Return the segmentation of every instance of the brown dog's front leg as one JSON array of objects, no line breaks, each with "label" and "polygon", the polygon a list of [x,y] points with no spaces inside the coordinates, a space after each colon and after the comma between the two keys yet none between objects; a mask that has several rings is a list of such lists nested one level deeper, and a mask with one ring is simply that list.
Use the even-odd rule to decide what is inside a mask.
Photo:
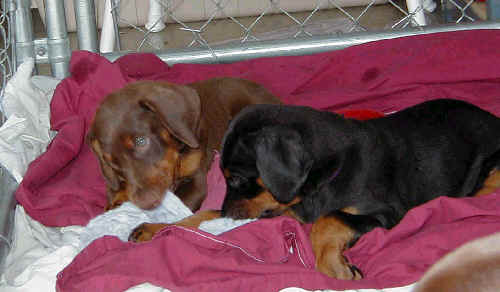
[{"label": "brown dog's front leg", "polygon": [[171,224],[163,223],[144,223],[135,228],[131,233],[128,239],[129,241],[138,242],[143,242],[151,240],[154,236],[157,233],[167,226],[175,225],[180,226],[192,228],[198,228],[200,224],[204,221],[215,219],[221,217],[220,211],[208,210],[199,212],[191,216],[187,217],[180,221]]},{"label": "brown dog's front leg", "polygon": [[317,270],[333,278],[348,280],[357,280],[363,278],[358,270],[347,262],[343,255],[349,244],[355,237],[356,231],[349,227],[341,220],[334,216],[323,216],[313,223],[312,230],[310,236],[311,241],[316,260],[316,266]]}]

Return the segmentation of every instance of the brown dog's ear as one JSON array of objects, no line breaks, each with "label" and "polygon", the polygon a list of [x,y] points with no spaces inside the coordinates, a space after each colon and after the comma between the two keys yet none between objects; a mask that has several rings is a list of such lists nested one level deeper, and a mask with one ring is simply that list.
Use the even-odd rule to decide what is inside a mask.
[{"label": "brown dog's ear", "polygon": [[93,151],[97,156],[99,161],[101,170],[109,188],[113,191],[118,191],[120,186],[118,178],[115,172],[104,158],[104,154],[101,147],[99,142],[94,136],[92,130],[87,134],[87,142],[90,146]]},{"label": "brown dog's ear", "polygon": [[271,192],[277,201],[281,203],[288,203],[294,199],[297,195],[307,178],[313,162],[305,148],[300,134],[294,130],[284,126],[272,126],[265,128],[261,131],[255,146],[256,156],[256,165],[260,176],[264,184]]},{"label": "brown dog's ear", "polygon": [[186,86],[174,85],[156,87],[155,93],[148,96],[140,100],[139,104],[143,107],[157,114],[164,126],[178,139],[192,148],[198,148],[199,144],[196,133],[199,123],[201,112],[200,98],[195,89]]}]

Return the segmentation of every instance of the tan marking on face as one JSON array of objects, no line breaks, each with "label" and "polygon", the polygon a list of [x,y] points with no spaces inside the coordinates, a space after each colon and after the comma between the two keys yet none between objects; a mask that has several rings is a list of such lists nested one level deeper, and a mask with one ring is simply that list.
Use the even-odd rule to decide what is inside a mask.
[{"label": "tan marking on face", "polygon": [[126,137],[122,137],[122,144],[123,144],[125,148],[130,149],[134,149],[135,145],[134,139],[129,135],[124,136]]},{"label": "tan marking on face", "polygon": [[162,159],[153,166],[152,165],[151,173],[149,176],[150,183],[155,184],[163,184],[168,186],[166,187],[171,187],[170,186],[178,175],[178,165],[179,153],[175,147],[168,146],[165,150],[165,153]]},{"label": "tan marking on face", "polygon": [[359,210],[355,207],[349,206],[351,207],[346,207],[340,210],[346,213],[354,215],[358,215],[360,214]]},{"label": "tan marking on face", "polygon": [[198,150],[191,150],[191,151],[181,157],[180,165],[179,170],[179,177],[184,177],[192,175],[192,174],[200,168],[200,164],[202,159],[202,151]]},{"label": "tan marking on face", "polygon": [[102,155],[105,161],[107,162],[111,162],[112,160],[112,156],[108,153],[103,153]]},{"label": "tan marking on face", "polygon": [[168,143],[168,142],[172,141],[172,137],[168,130],[164,129],[163,129],[160,131],[160,135],[162,139]]},{"label": "tan marking on face", "polygon": [[261,177],[258,177],[256,181],[257,184],[263,188],[267,189],[263,182]]},{"label": "tan marking on face", "polygon": [[316,268],[321,272],[333,278],[351,280],[361,279],[361,275],[357,273],[353,274],[346,260],[343,255],[343,252],[347,249],[349,242],[355,237],[355,231],[340,220],[334,217],[329,216],[320,218],[313,224],[310,236],[311,241],[316,260]]},{"label": "tan marking on face", "polygon": [[231,176],[231,174],[229,170],[230,169],[224,169],[223,172],[224,177],[227,178]]},{"label": "tan marking on face", "polygon": [[178,161],[179,159],[179,154],[177,144],[173,144],[167,143],[164,154],[161,160],[160,160],[146,170],[143,175],[143,180],[145,185],[142,190],[130,192],[129,197],[134,204],[144,209],[150,209],[160,204],[164,197],[167,190],[175,191],[174,183],[178,177],[179,169]]},{"label": "tan marking on face", "polygon": [[286,211],[289,207],[298,203],[302,200],[298,197],[295,197],[292,201],[286,204],[283,204],[277,201],[269,190],[265,186],[260,176],[255,182],[264,189],[262,192],[255,197],[251,199],[245,199],[242,207],[246,209],[249,216],[249,218],[256,218],[260,216],[263,212],[269,210],[273,210],[273,214],[281,214]]}]

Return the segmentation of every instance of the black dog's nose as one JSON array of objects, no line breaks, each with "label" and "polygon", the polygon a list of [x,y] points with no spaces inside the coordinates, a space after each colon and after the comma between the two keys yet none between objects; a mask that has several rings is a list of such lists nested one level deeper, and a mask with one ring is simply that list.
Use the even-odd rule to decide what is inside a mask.
[{"label": "black dog's nose", "polygon": [[274,217],[274,210],[272,209],[267,209],[263,211],[262,211],[259,217],[262,218],[267,218]]}]

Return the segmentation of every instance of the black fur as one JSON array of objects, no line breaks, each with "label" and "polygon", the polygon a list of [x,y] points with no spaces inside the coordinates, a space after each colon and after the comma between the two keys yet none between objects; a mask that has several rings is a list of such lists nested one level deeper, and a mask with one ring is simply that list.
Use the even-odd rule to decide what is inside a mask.
[{"label": "black fur", "polygon": [[[441,99],[422,103],[386,117],[365,121],[346,119],[339,115],[306,107],[274,105],[250,105],[232,120],[224,138],[220,165],[232,175],[227,178],[228,188],[222,211],[223,215],[236,216],[229,211],[235,201],[256,196],[260,189],[254,181],[259,176],[278,202],[289,203],[298,195],[302,200],[291,208],[306,222],[314,222],[318,217],[333,214],[363,234],[376,226],[390,228],[397,224],[409,209],[442,195],[457,197],[473,195],[481,186],[489,171],[500,164],[500,119],[493,115],[471,104],[456,100]],[[360,216],[336,213],[347,207],[354,207],[360,212]],[[273,216],[267,213],[261,217]]]}]

